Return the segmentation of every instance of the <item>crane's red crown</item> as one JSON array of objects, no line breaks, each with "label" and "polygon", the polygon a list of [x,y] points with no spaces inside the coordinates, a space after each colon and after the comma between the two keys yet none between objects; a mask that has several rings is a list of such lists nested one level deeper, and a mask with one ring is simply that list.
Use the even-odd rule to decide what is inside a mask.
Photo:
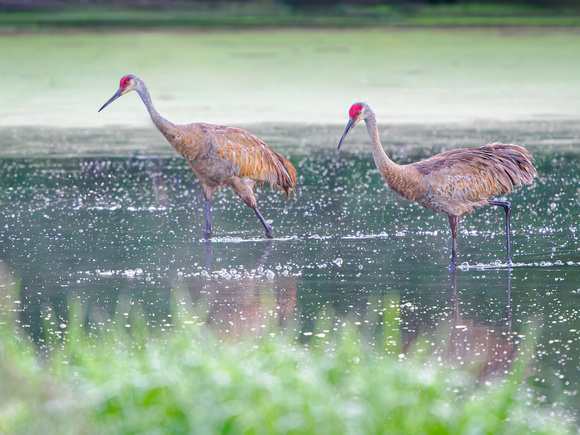
[{"label": "crane's red crown", "polygon": [[362,105],[358,104],[353,104],[355,105],[352,105],[349,111],[349,114],[350,118],[357,118],[360,114],[362,110]]},{"label": "crane's red crown", "polygon": [[131,79],[130,77],[124,76],[126,77],[122,77],[122,79],[120,81],[120,88],[123,89],[130,83]]}]

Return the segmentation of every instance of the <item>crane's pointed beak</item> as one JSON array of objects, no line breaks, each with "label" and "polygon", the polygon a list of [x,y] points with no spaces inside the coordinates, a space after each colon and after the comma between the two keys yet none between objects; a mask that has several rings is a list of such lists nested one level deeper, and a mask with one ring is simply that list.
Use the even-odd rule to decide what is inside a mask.
[{"label": "crane's pointed beak", "polygon": [[351,118],[348,123],[342,136],[339,142],[337,149],[340,149],[341,146],[343,141],[347,135],[350,130],[356,125],[356,120],[355,118]]},{"label": "crane's pointed beak", "polygon": [[99,110],[98,112],[102,111],[103,109],[118,98],[124,94],[124,93],[123,89],[120,88]]}]

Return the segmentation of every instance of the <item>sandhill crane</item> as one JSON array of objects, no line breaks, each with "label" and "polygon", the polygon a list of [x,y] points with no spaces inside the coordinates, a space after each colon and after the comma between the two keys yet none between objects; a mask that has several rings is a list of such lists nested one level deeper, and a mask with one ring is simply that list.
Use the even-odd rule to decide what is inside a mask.
[{"label": "sandhill crane", "polygon": [[256,186],[267,182],[272,186],[278,186],[285,192],[288,200],[290,190],[295,188],[295,169],[290,161],[268,148],[262,140],[250,132],[237,128],[201,123],[178,125],[172,123],[163,117],[153,105],[150,94],[143,80],[132,74],[121,77],[119,89],[99,110],[100,111],[121,96],[133,91],[138,93],[145,105],[155,125],[177,152],[185,158],[201,182],[206,202],[206,226],[203,234],[207,240],[212,233],[211,224],[210,202],[215,189],[227,184],[248,206],[253,209],[264,227],[267,237],[272,238],[274,234],[272,227],[268,224],[258,210],[254,192]]},{"label": "sandhill crane", "polygon": [[502,206],[506,214],[507,264],[511,265],[510,246],[510,226],[511,208],[509,202],[490,200],[497,195],[504,195],[510,193],[513,187],[532,184],[533,178],[538,175],[532,164],[533,157],[522,147],[509,144],[495,143],[476,148],[460,149],[444,152],[422,161],[406,165],[398,165],[387,156],[380,142],[375,114],[366,102],[356,102],[349,110],[349,121],[338,145],[340,147],[349,131],[361,120],[365,121],[372,146],[372,152],[376,165],[390,188],[403,197],[435,212],[448,214],[452,237],[452,255],[450,268],[457,268],[456,243],[459,222],[462,214],[471,212],[475,209],[489,205]]}]

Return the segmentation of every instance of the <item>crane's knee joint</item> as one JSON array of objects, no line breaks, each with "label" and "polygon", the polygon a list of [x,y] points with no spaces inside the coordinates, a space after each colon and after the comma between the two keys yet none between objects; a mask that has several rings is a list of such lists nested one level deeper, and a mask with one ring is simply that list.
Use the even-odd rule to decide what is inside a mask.
[{"label": "crane's knee joint", "polygon": [[511,210],[511,205],[509,202],[505,201],[493,201],[489,200],[488,202],[490,205],[497,206],[501,206],[506,212]]}]

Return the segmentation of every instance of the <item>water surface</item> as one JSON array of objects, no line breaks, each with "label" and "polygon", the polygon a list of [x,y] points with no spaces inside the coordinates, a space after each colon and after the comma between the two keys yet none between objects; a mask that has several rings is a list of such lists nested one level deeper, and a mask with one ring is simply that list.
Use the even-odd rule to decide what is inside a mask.
[{"label": "water surface", "polygon": [[288,202],[281,192],[265,187],[257,192],[260,209],[276,230],[276,239],[266,240],[254,213],[226,188],[216,193],[213,202],[213,236],[209,243],[202,240],[204,204],[200,185],[187,165],[153,128],[103,133],[97,130],[8,128],[1,130],[0,180],[0,259],[5,280],[6,298],[11,297],[6,284],[19,282],[20,297],[8,302],[32,337],[40,338],[46,321],[65,331],[70,300],[81,299],[92,322],[124,321],[134,307],[142,308],[149,327],[169,328],[172,324],[172,300],[196,308],[202,318],[227,338],[262,334],[269,323],[277,322],[297,337],[310,337],[323,319],[331,328],[352,322],[365,330],[369,345],[376,346],[385,305],[399,310],[396,326],[402,334],[401,352],[409,351],[418,340],[424,340],[442,360],[483,361],[487,372],[504,373],[518,353],[520,338],[531,331],[539,336],[532,380],[549,392],[564,390],[577,405],[580,318],[579,172],[578,127],[572,123],[504,123],[476,127],[401,125],[380,130],[388,153],[399,163],[413,162],[449,148],[479,145],[500,139],[525,145],[534,154],[540,178],[535,186],[520,188],[511,195],[513,268],[505,266],[504,210],[488,207],[462,219],[458,244],[459,271],[449,272],[450,235],[446,216],[432,213],[397,196],[386,187],[374,164],[364,128],[355,130],[339,152],[335,148],[344,126],[262,125],[251,126],[269,145],[292,160],[298,171],[298,190]]}]

